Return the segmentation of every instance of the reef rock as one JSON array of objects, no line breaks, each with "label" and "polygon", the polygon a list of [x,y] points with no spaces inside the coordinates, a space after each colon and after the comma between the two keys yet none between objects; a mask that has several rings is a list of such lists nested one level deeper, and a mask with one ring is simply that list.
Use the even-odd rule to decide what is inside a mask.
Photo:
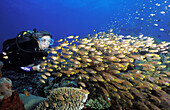
[{"label": "reef rock", "polygon": [[25,94],[19,94],[20,99],[21,99],[24,104],[25,109],[28,110],[33,110],[38,104],[39,106],[39,103],[45,100],[45,98],[37,96],[31,94],[30,96],[26,96]]},{"label": "reef rock", "polygon": [[0,110],[25,110],[24,105],[20,99],[18,94],[17,92],[12,90],[12,81],[10,79],[6,78],[1,78],[0,81]]},{"label": "reef rock", "polygon": [[5,98],[1,101],[0,102],[0,110],[25,110],[23,102],[21,101],[17,92],[15,91],[13,91],[11,96],[7,98]]}]

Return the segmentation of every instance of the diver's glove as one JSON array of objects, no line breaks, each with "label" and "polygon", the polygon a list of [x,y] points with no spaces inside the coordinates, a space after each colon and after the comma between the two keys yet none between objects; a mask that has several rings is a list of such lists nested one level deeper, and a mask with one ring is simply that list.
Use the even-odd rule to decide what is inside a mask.
[{"label": "diver's glove", "polygon": [[33,71],[33,70],[32,66],[28,67],[20,67],[21,69],[28,72]]}]

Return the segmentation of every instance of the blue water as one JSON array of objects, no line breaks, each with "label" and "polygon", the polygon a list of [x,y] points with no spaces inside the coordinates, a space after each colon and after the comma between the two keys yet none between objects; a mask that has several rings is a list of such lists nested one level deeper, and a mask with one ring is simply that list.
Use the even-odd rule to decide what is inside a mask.
[{"label": "blue water", "polygon": [[[112,27],[114,33],[126,35],[130,34],[136,36],[140,34],[143,34],[147,36],[152,36],[161,40],[170,41],[170,15],[169,13],[170,7],[167,6],[170,5],[169,0],[0,0],[0,35],[1,33],[0,40],[0,51],[2,48],[2,44],[5,40],[16,37],[19,32],[25,30],[32,30],[33,28],[37,28],[37,30],[45,30],[51,32],[55,41],[70,35],[78,35],[81,37],[88,36],[86,35],[102,31],[106,31]],[[152,17],[147,17],[152,13],[156,15]],[[139,17],[145,20],[141,20],[135,19],[135,17]],[[165,11],[165,14],[161,14],[160,11]],[[161,4],[160,6],[156,6],[155,3]],[[164,29],[164,31],[160,31],[160,27]],[[159,26],[154,26],[155,22]]]}]

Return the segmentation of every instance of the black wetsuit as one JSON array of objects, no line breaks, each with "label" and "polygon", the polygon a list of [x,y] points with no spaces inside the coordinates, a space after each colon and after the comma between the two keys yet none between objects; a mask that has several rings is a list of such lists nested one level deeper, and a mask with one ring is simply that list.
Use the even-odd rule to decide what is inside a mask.
[{"label": "black wetsuit", "polygon": [[[37,41],[33,40],[32,40],[25,42],[18,45],[24,50],[19,49],[16,44],[12,46],[8,49],[8,59],[4,60],[4,65],[3,69],[11,69],[18,72],[22,72],[24,71],[20,69],[20,67],[24,67],[30,65],[30,64],[37,65],[42,62],[44,56],[46,57],[48,55],[46,51],[41,51],[39,48]],[[31,52],[26,52],[22,50],[30,51]],[[7,50],[2,50],[5,51]]]}]

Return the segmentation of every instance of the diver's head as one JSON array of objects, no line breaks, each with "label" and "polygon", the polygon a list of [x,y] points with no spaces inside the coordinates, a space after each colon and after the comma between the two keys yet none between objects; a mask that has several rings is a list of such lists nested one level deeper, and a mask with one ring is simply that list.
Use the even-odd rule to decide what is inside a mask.
[{"label": "diver's head", "polygon": [[41,50],[47,50],[51,44],[52,46],[54,42],[54,40],[52,38],[52,36],[49,32],[45,31],[39,31],[34,33],[33,32],[33,36],[37,41],[38,45]]}]

